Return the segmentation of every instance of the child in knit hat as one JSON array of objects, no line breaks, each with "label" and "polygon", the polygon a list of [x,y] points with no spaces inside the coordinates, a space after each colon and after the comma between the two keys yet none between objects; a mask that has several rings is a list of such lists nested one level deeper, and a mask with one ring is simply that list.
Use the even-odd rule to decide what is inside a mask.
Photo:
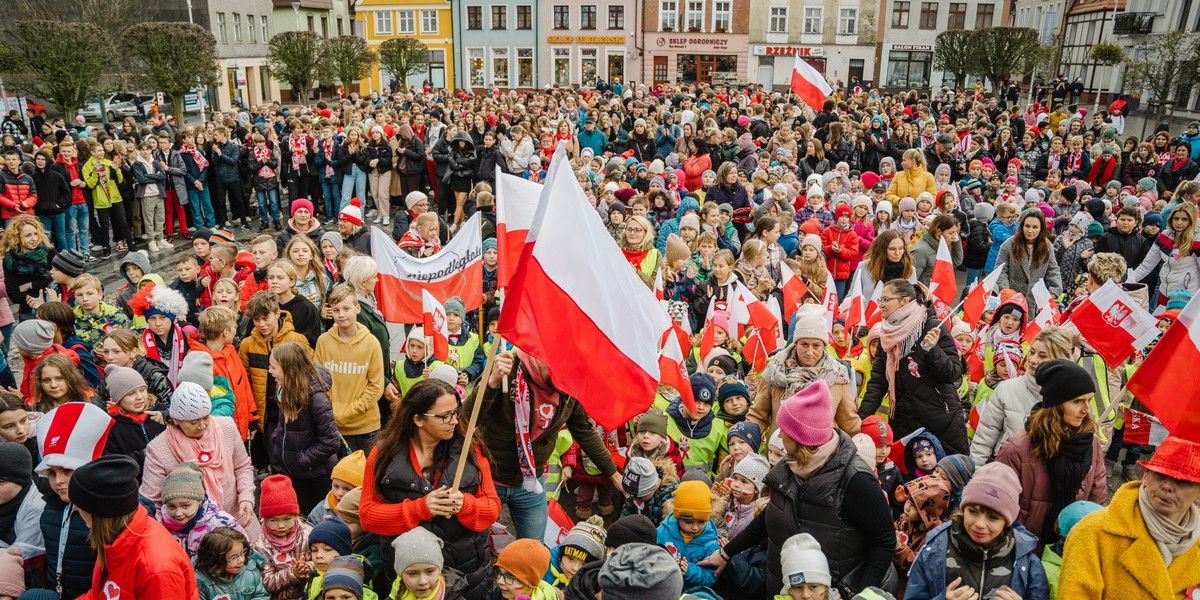
[{"label": "child in knit hat", "polygon": [[[715,359],[709,362],[708,372],[716,378],[718,383],[718,404],[716,415],[730,427],[745,420],[750,407],[750,393],[746,384],[736,378],[737,371],[736,364],[731,357],[719,357],[723,360],[718,361]],[[716,369],[724,372],[724,376],[718,377],[714,373]],[[734,371],[725,373],[724,369],[732,364]]]},{"label": "child in knit hat", "polygon": [[945,457],[945,453],[937,437],[927,432],[922,432],[910,437],[904,447],[905,470],[908,474],[906,479],[909,480],[933,474],[939,460]]},{"label": "child in knit hat", "polygon": [[945,483],[950,493],[950,501],[944,512],[947,516],[957,510],[960,504],[963,490],[965,486],[971,479],[975,471],[975,463],[968,455],[955,454],[946,456],[939,461],[933,474]]},{"label": "child in knit hat", "polygon": [[726,427],[724,421],[715,418],[711,408],[716,401],[716,386],[712,377],[706,373],[698,372],[692,374],[689,379],[697,411],[693,413],[679,398],[674,399],[667,407],[667,426],[668,436],[680,445],[685,469],[709,473],[714,472],[718,464],[718,459],[726,450]]},{"label": "child in knit hat", "polygon": [[943,522],[943,514],[949,505],[950,493],[945,483],[935,476],[926,476],[907,482],[895,491],[896,499],[904,504],[901,515],[894,523],[897,535],[893,562],[902,581],[906,578],[906,573],[923,545],[928,532]]},{"label": "child in knit hat", "polygon": [[417,325],[410,330],[402,349],[404,360],[396,362],[393,375],[402,398],[418,381],[428,378],[430,371],[443,363],[432,356],[432,338],[425,336],[423,325]]},{"label": "child in knit hat", "polygon": [[459,598],[466,591],[467,583],[461,573],[444,565],[443,547],[444,543],[441,539],[423,527],[416,527],[393,539],[392,544],[395,556],[394,565],[397,575],[388,597],[395,600],[414,600],[436,598]]},{"label": "child in knit hat", "polygon": [[340,460],[335,466],[331,473],[331,490],[322,503],[318,504],[307,516],[307,523],[314,527],[322,521],[338,516],[334,511],[339,501],[351,490],[362,485],[366,463],[366,454],[361,450],[357,450]]},{"label": "child in knit hat", "polygon": [[1045,547],[1041,559],[1049,583],[1051,600],[1058,598],[1058,588],[1062,565],[1065,541],[1073,527],[1084,517],[1093,512],[1100,510],[1104,507],[1094,502],[1082,500],[1066,506],[1058,515],[1055,527],[1058,538],[1054,544]]},{"label": "child in knit hat", "polygon": [[787,456],[786,450],[782,440],[782,432],[777,428],[771,435],[768,441],[767,448],[767,457],[769,465],[773,467]]},{"label": "child in knit hat", "polygon": [[333,559],[325,573],[320,590],[320,599],[325,600],[372,600],[378,598],[372,591],[364,585],[366,574],[369,570],[361,558],[354,556],[342,556]]},{"label": "child in knit hat", "polygon": [[264,533],[253,545],[253,551],[268,558],[262,565],[262,575],[266,589],[277,600],[298,600],[303,597],[304,584],[310,573],[310,567],[305,557],[311,527],[301,519],[296,493],[289,478],[284,475],[272,475],[262,481],[259,505],[259,516],[262,520]]},{"label": "child in knit hat", "polygon": [[110,399],[108,411],[114,422],[108,436],[105,451],[111,454],[123,454],[131,457],[140,465],[144,464],[145,449],[149,442],[165,431],[166,427],[162,411],[152,411],[152,401],[148,394],[146,382],[135,369],[113,365],[108,365],[105,370],[105,383]]},{"label": "child in knit hat", "polygon": [[683,574],[685,592],[703,591],[716,583],[716,568],[700,566],[698,563],[720,548],[717,529],[710,520],[713,514],[713,493],[702,481],[685,481],[677,488],[669,508],[671,512],[657,528],[657,543],[667,549],[675,559]]},{"label": "child in knit hat", "polygon": [[783,587],[775,598],[779,600],[829,600],[832,578],[828,563],[819,543],[810,533],[800,533],[787,539],[781,549],[781,568]]},{"label": "child in knit hat", "polygon": [[666,503],[671,499],[679,483],[677,470],[674,463],[665,457],[654,460],[638,456],[628,458],[623,473],[623,489],[625,497],[621,516],[640,515],[647,517],[656,527],[662,522]]},{"label": "child in knit hat", "polygon": [[371,566],[378,581],[370,581],[372,589],[378,588],[382,589],[386,584],[383,579],[384,573],[384,559],[380,536],[374,533],[366,532],[361,525],[360,515],[361,486],[348,491],[338,503],[334,511],[338,517],[350,528],[352,543],[351,549],[353,554],[362,558]]},{"label": "child in knit hat", "polygon": [[726,442],[728,453],[721,462],[715,477],[714,495],[723,496],[729,493],[728,480],[733,474],[735,465],[748,456],[757,453],[762,444],[762,437],[761,430],[757,423],[746,421],[741,421],[730,426],[726,435]]},{"label": "child in knit hat", "polygon": [[264,586],[261,569],[269,560],[259,553],[252,551],[244,534],[232,528],[222,527],[210,531],[200,542],[194,562],[200,600],[259,600],[268,596],[269,592]]},{"label": "child in knit hat", "polygon": [[135,317],[145,319],[146,330],[143,334],[143,342],[147,356],[164,363],[168,368],[168,378],[172,385],[178,385],[177,376],[188,347],[185,334],[176,322],[187,319],[188,309],[187,302],[180,293],[164,285],[149,285],[138,290],[133,296],[129,304]]},{"label": "child in knit hat", "polygon": [[770,469],[767,459],[760,454],[750,453],[737,462],[730,477],[719,483],[722,490],[726,490],[725,514],[721,524],[718,528],[723,538],[730,539],[736,537],[765,506],[767,499],[763,494],[764,488],[764,481]]},{"label": "child in knit hat", "polygon": [[551,550],[549,567],[542,580],[549,583],[557,589],[564,590],[576,573],[586,564],[604,559],[606,555],[605,541],[606,537],[603,519],[597,514],[584,521],[576,524],[564,537],[561,544]]},{"label": "child in knit hat", "polygon": [[875,447],[875,473],[892,509],[894,519],[899,516],[902,509],[902,504],[896,501],[894,494],[896,490],[903,482],[903,475],[893,461],[891,455],[895,447],[892,428],[881,415],[873,415],[862,420],[861,433],[869,437]]},{"label": "child in knit hat", "polygon": [[1049,588],[1046,574],[1036,550],[1038,539],[1015,520],[1020,512],[1019,498],[1022,487],[1016,472],[1006,464],[993,462],[979,468],[964,489],[961,510],[953,515],[949,521],[928,532],[922,552],[918,553],[910,570],[905,597],[917,599],[939,598],[951,595],[982,598],[1003,598],[998,592],[1007,588],[1018,598],[1049,598]]},{"label": "child in knit hat", "polygon": [[377,600],[377,595],[364,583],[373,580],[374,573],[371,569],[371,565],[358,556],[352,555],[352,541],[350,528],[337,517],[328,519],[313,527],[308,536],[309,562],[308,568],[309,574],[305,589],[305,599],[312,600],[319,598],[324,588],[323,580],[328,572],[334,568],[334,562],[341,558],[354,558],[361,567],[361,573],[358,579],[363,588],[357,597],[363,600]]},{"label": "child in knit hat", "polygon": [[531,539],[518,539],[507,546],[499,553],[495,561],[494,582],[501,598],[511,600],[523,596],[536,600],[558,600],[560,592],[542,578],[550,566],[550,550],[537,540]]},{"label": "child in knit hat", "polygon": [[161,493],[161,506],[159,518],[164,526],[188,553],[189,558],[195,559],[201,541],[207,533],[220,527],[228,527],[244,535],[245,531],[233,516],[221,510],[207,495],[203,486],[203,476],[199,467],[193,463],[186,462],[178,465],[163,481]]}]

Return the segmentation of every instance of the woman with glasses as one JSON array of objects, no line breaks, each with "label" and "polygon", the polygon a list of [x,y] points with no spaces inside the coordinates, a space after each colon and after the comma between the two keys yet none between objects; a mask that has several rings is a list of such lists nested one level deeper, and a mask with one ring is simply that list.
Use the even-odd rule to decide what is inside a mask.
[{"label": "woman with glasses", "polygon": [[306,514],[324,499],[331,486],[331,473],[338,460],[337,454],[341,442],[328,393],[332,383],[332,377],[324,367],[313,362],[307,347],[297,342],[287,342],[277,346],[271,351],[268,361],[268,370],[276,385],[278,412],[278,421],[273,429],[268,429],[271,435],[269,447],[272,472],[290,477],[297,496],[301,514]]},{"label": "woman with glasses", "polygon": [[653,289],[655,278],[658,272],[661,255],[654,244],[655,238],[655,230],[647,218],[639,216],[630,217],[623,233],[619,245],[626,259],[646,284]]},{"label": "woman with glasses", "polygon": [[886,396],[890,400],[885,410],[897,438],[901,438],[923,427],[938,438],[948,453],[967,453],[969,449],[963,410],[955,388],[961,383],[964,366],[954,340],[924,299],[924,290],[903,279],[893,279],[884,285],[879,303],[883,319],[880,348],[872,363],[872,372],[858,411],[860,417],[865,418],[875,414]]},{"label": "woman with glasses", "polygon": [[360,506],[361,524],[366,531],[383,536],[384,562],[387,579],[395,579],[392,539],[417,527],[424,527],[443,540],[444,565],[462,573],[468,582],[466,598],[483,598],[491,587],[492,561],[488,530],[500,513],[500,502],[493,481],[486,451],[477,438],[467,455],[460,487],[457,491],[450,491],[463,453],[466,422],[460,419],[460,401],[453,387],[438,380],[424,380],[415,384],[405,396],[397,412],[380,433],[366,464]]}]

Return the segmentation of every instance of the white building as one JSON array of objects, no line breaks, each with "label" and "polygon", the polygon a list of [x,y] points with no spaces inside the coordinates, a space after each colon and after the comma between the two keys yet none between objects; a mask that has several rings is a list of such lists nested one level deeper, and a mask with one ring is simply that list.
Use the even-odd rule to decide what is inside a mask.
[{"label": "white building", "polygon": [[933,50],[937,34],[950,29],[981,29],[1001,26],[1009,22],[1009,0],[972,0],[957,2],[910,0],[881,0],[878,19],[879,41],[876,50],[876,72],[873,77],[878,87],[890,90],[912,89],[926,91],[954,84],[952,74],[933,69]]},{"label": "white building", "polygon": [[750,28],[751,80],[778,89],[787,89],[796,55],[800,55],[829,81],[844,83],[848,88],[861,83],[865,89],[875,81],[874,72],[865,66],[874,62],[877,31],[878,2],[871,0],[807,0],[803,2],[784,0],[754,0],[750,6]]}]

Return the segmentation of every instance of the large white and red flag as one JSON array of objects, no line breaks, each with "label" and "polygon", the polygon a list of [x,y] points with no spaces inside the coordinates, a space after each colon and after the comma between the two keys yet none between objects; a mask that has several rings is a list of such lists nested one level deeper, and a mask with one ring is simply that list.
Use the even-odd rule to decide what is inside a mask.
[{"label": "large white and red flag", "polygon": [[431,350],[435,358],[440,361],[446,361],[448,357],[448,328],[445,307],[427,290],[422,290],[423,314],[423,327],[425,335],[432,339],[433,349],[427,349],[427,352]]},{"label": "large white and red flag", "polygon": [[996,266],[994,270],[982,280],[974,285],[963,302],[963,320],[974,330],[985,309],[987,300],[995,288],[1005,266],[1001,264]]},{"label": "large white and red flag", "polygon": [[1195,368],[1200,362],[1200,302],[1190,301],[1143,361],[1127,384],[1128,391],[1151,411],[1173,436],[1200,442],[1200,369]]},{"label": "large white and red flag", "polygon": [[[1135,352],[1143,349],[1157,337],[1158,332],[1156,319],[1127,294],[1111,279],[1080,304],[1068,317],[1076,326],[1082,336],[1111,368],[1117,368],[1121,363]],[[1145,363],[1139,370],[1145,368]]]},{"label": "large white and red flag", "polygon": [[855,327],[866,322],[866,318],[865,305],[867,301],[863,296],[861,278],[856,274],[853,278],[850,291],[848,292],[847,297],[842,303],[841,310],[845,320],[845,329],[852,336],[857,337],[854,331]]},{"label": "large white and red flag", "polygon": [[866,325],[869,330],[882,321],[882,315],[880,307],[884,282],[877,281],[874,289],[864,311],[866,318]]},{"label": "large white and red flag", "polygon": [[955,272],[951,254],[944,237],[939,239],[939,245],[931,277],[930,290],[935,299],[936,306],[939,312],[949,309],[953,304],[954,299],[957,294]]},{"label": "large white and red flag", "polygon": [[496,235],[498,255],[497,276],[497,285],[501,288],[507,287],[518,262],[543,189],[543,185],[512,175],[501,173],[497,167],[496,180]]},{"label": "large white and red flag", "polygon": [[658,356],[662,334],[670,328],[670,319],[653,294],[629,264],[591,208],[571,172],[564,152],[556,152],[520,261],[508,286],[508,296],[503,304],[498,329],[506,339],[546,364],[557,389],[578,399],[597,423],[613,430],[647,408],[654,397],[660,377]]},{"label": "large white and red flag", "polygon": [[805,61],[801,54],[797,53],[791,75],[790,88],[808,105],[815,111],[820,111],[826,98],[832,94],[833,90],[824,77],[813,67]]},{"label": "large white and red flag", "polygon": [[423,310],[422,291],[427,290],[436,298],[448,298],[458,295],[468,310],[478,309],[482,302],[483,266],[482,262],[481,215],[477,212],[462,226],[457,235],[436,254],[430,257],[416,258],[400,250],[390,235],[375,226],[371,230],[371,253],[377,264],[379,273],[375,292],[379,311],[385,320],[393,323],[416,324],[423,322]]}]

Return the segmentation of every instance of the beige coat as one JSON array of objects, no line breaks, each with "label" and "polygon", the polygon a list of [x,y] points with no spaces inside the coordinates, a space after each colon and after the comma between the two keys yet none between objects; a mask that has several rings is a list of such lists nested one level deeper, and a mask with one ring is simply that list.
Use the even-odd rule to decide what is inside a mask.
[{"label": "beige coat", "polygon": [[[786,389],[760,379],[755,393],[753,402],[747,414],[747,421],[757,424],[762,432],[764,440],[768,440],[776,428],[775,417],[785,397]],[[836,426],[852,437],[861,431],[861,418],[857,415],[858,403],[851,383],[830,385],[834,421]],[[771,358],[772,362],[784,363],[787,357],[793,356],[794,352],[790,346],[782,352]],[[846,373],[848,381],[852,374]]]}]

